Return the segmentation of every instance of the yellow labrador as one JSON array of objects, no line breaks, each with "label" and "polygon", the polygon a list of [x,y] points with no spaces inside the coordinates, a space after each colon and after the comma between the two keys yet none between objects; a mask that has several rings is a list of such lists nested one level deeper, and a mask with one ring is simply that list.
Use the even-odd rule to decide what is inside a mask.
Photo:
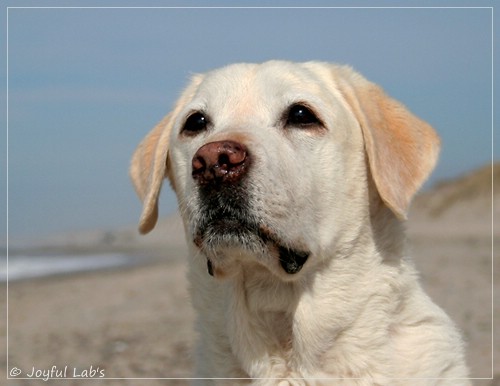
[{"label": "yellow labrador", "polygon": [[[431,127],[349,67],[315,62],[299,63],[272,61],[261,64],[237,64],[194,77],[173,109],[140,144],[132,159],[131,178],[144,205],[139,227],[142,234],[152,230],[157,220],[159,191],[166,176],[176,192],[190,250],[189,273],[192,300],[197,313],[196,378],[248,378],[237,382],[255,385],[469,385],[461,337],[447,315],[427,297],[419,285],[416,273],[406,254],[403,226],[409,203],[434,166],[438,156],[439,138]],[[199,384],[219,384],[222,380],[198,379]]]}]

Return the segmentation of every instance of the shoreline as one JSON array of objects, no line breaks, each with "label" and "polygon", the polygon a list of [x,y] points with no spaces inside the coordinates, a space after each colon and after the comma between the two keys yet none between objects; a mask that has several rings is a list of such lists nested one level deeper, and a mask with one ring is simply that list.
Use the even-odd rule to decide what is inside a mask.
[{"label": "shoreline", "polygon": [[59,255],[53,254],[27,255],[17,255],[0,258],[2,265],[0,269],[0,283],[11,283],[47,277],[47,278],[82,273],[88,273],[96,271],[117,270],[150,263],[154,260],[150,258],[140,258],[132,255],[128,255],[120,253],[97,253],[84,255],[80,254],[67,255],[63,254]]}]

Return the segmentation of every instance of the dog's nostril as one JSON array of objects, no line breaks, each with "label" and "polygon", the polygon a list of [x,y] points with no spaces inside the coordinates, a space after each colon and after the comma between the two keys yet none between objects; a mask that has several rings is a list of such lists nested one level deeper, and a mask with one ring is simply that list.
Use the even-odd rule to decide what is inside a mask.
[{"label": "dog's nostril", "polygon": [[201,172],[206,168],[206,164],[205,160],[201,157],[194,157],[192,163],[193,173]]},{"label": "dog's nostril", "polygon": [[228,169],[230,164],[230,160],[228,155],[224,153],[225,154],[220,154],[218,164],[221,169]]}]

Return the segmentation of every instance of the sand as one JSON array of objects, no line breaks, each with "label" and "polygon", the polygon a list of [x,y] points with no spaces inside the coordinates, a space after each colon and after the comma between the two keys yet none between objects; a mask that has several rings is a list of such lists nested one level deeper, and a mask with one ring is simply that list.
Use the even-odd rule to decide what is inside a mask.
[{"label": "sand", "polygon": [[[10,283],[8,287],[8,370],[20,369],[20,375],[8,381],[9,385],[55,384],[84,385],[88,384],[121,385],[187,385],[190,381],[155,378],[190,378],[192,365],[191,350],[195,336],[193,330],[194,315],[190,305],[185,274],[185,251],[179,231],[164,242],[152,242],[148,254],[158,254],[159,260],[149,260],[145,265],[114,270],[51,277]],[[444,224],[430,224],[428,218],[413,218],[408,225],[411,253],[422,275],[422,283],[432,298],[448,312],[462,330],[468,345],[467,354],[472,378],[492,378],[492,239],[487,230],[478,231],[477,226],[460,228],[461,232],[448,232]],[[46,382],[26,379],[34,369],[41,372],[55,369],[55,374],[70,376],[78,375],[80,379],[50,380]],[[6,378],[7,356],[0,353],[0,379]],[[473,381],[478,385],[500,385],[500,378]],[[1,309],[6,309],[7,291],[5,287],[0,290]],[[496,358],[500,357],[500,342],[497,334],[493,343]],[[500,375],[500,361],[494,364],[493,374]],[[493,287],[498,300],[500,293],[499,279]],[[91,375],[105,377],[99,381],[83,378]],[[500,237],[495,236],[494,242],[497,252],[500,246]],[[0,345],[5,348],[7,336],[0,336]],[[495,273],[500,272],[499,259],[495,259]],[[2,318],[0,327],[4,332],[7,318]],[[141,244],[130,250],[134,253],[141,250]],[[499,310],[496,303],[495,316],[499,320]],[[120,237],[114,237],[120,245]]]}]

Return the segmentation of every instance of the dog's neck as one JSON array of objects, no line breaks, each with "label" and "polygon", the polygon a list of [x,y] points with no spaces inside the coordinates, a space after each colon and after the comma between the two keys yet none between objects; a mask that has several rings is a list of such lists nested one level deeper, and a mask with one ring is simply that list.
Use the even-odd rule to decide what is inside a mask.
[{"label": "dog's neck", "polygon": [[267,268],[256,266],[243,268],[239,274],[223,285],[227,287],[227,307],[232,307],[232,312],[226,312],[233,319],[226,320],[227,332],[233,352],[245,372],[251,376],[268,376],[265,372],[273,358],[288,358],[293,351],[295,335],[293,326],[295,310],[300,298],[299,286],[295,283],[279,281],[269,273],[264,272]]},{"label": "dog's neck", "polygon": [[372,238],[375,244],[376,249],[381,255],[383,262],[391,264],[399,264],[401,258],[406,255],[406,236],[404,223],[396,217],[394,213],[384,204],[378,194],[371,197],[370,214],[370,230],[372,233]]},{"label": "dog's neck", "polygon": [[[269,370],[269,362],[285,360],[289,363],[296,362],[312,371],[323,358],[324,354],[337,344],[337,337],[355,327],[355,319],[358,315],[371,307],[367,305],[373,295],[369,284],[373,279],[369,277],[371,269],[379,269],[374,260],[384,261],[384,256],[369,257],[358,255],[340,259],[325,259],[324,267],[313,275],[291,282],[280,281],[264,267],[254,266],[243,267],[240,273],[225,283],[226,305],[233,310],[226,313],[234,319],[226,320],[227,331],[233,352],[245,371],[253,376],[266,377],[266,373],[260,373],[260,366]],[[349,299],[349,309],[345,309],[345,299]],[[357,298],[352,300],[352,293],[358,293]],[[391,256],[389,265],[394,265],[394,260]],[[336,280],[336,285],[331,287],[331,280]],[[352,268],[346,270],[346,263]],[[393,267],[386,271],[394,271]],[[378,274],[374,277],[384,277]],[[373,251],[377,248],[374,244]]]}]

